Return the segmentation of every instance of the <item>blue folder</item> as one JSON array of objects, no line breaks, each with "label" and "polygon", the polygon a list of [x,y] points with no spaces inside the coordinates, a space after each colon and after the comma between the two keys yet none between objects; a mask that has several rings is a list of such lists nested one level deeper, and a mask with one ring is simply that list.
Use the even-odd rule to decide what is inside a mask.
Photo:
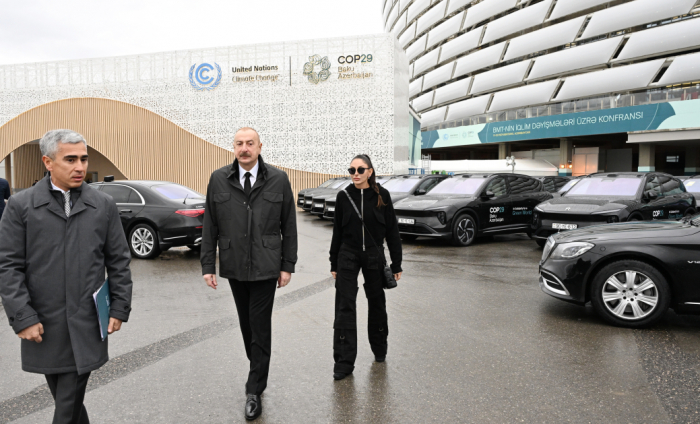
[{"label": "blue folder", "polygon": [[108,330],[110,310],[110,295],[108,279],[107,279],[98,291],[93,294],[93,298],[96,306],[100,331],[102,342],[108,337]]}]

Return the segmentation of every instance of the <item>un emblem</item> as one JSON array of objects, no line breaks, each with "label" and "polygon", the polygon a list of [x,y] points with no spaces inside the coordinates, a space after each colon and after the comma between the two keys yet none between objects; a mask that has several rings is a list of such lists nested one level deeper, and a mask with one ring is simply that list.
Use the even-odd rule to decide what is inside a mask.
[{"label": "un emblem", "polygon": [[443,137],[444,140],[448,140],[449,139],[449,135],[448,134],[444,134]]},{"label": "un emblem", "polygon": [[[304,69],[303,74],[306,75],[309,81],[314,84],[318,84],[319,82],[327,80],[330,76],[330,71],[329,71],[331,64],[327,56],[322,58],[320,55],[314,55],[309,57],[309,62],[304,64]],[[321,69],[318,73],[314,71],[316,66],[320,66]]]},{"label": "un emblem", "polygon": [[217,74],[216,78],[207,74],[211,71],[215,69],[211,64],[203,63],[198,66],[195,64],[190,68],[189,75],[189,80],[193,88],[194,88],[198,91],[208,90],[210,91],[215,89],[220,84],[222,76],[222,72],[220,67],[217,63],[213,63],[216,68]]}]

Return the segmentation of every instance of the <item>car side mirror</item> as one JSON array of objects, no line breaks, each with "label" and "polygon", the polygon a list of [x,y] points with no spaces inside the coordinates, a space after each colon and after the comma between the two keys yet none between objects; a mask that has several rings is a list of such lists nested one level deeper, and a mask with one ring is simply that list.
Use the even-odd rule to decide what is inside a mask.
[{"label": "car side mirror", "polygon": [[419,189],[418,191],[417,189],[416,195],[424,195],[428,192],[427,191],[426,189]]},{"label": "car side mirror", "polygon": [[495,197],[495,194],[491,191],[486,190],[482,195],[482,198],[489,199],[490,199]]}]

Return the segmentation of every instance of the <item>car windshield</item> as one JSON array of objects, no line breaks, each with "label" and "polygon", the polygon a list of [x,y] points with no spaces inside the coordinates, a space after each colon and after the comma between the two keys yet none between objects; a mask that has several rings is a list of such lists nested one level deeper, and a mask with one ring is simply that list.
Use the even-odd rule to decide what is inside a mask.
[{"label": "car windshield", "polygon": [[439,194],[451,194],[474,195],[486,181],[485,179],[467,178],[447,178],[434,187],[430,192],[430,195]]},{"label": "car windshield", "polygon": [[206,197],[201,194],[187,187],[181,185],[175,184],[164,184],[162,185],[153,186],[152,189],[163,196],[169,199],[175,200],[194,199],[203,199]]},{"label": "car windshield", "polygon": [[683,183],[685,187],[687,192],[696,193],[700,193],[700,179],[696,180],[687,180],[683,181]]},{"label": "car windshield", "polygon": [[392,180],[392,177],[388,176],[384,176],[382,177],[378,177],[376,178],[376,182],[382,185],[385,185],[388,181]]},{"label": "car windshield", "polygon": [[333,189],[337,188],[350,181],[348,180],[336,180],[335,182],[328,187],[329,188]]},{"label": "car windshield", "polygon": [[397,178],[392,180],[391,180],[384,184],[384,188],[390,192],[397,193],[407,193],[411,192],[414,187],[421,181],[417,178]]},{"label": "car windshield", "polygon": [[563,193],[567,191],[572,187],[577,184],[580,180],[581,179],[574,179],[569,181],[557,191],[559,192],[557,193]]},{"label": "car windshield", "polygon": [[328,180],[319,186],[318,188],[325,188],[331,185],[331,184],[336,181],[332,179],[330,180]]},{"label": "car windshield", "polygon": [[563,196],[632,196],[636,195],[642,182],[642,178],[615,177],[603,178],[596,177],[592,178],[586,178],[582,179]]}]

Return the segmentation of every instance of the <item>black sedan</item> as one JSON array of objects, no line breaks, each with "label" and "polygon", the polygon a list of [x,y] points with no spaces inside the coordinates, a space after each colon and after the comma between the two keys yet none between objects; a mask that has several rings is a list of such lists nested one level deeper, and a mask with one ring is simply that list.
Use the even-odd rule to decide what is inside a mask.
[{"label": "black sedan", "polygon": [[91,186],[110,195],[116,203],[133,258],[146,259],[155,258],[163,251],[175,246],[186,246],[195,251],[199,250],[202,237],[202,230],[205,201],[205,196],[179,184],[161,181],[113,181],[91,184]]},{"label": "black sedan", "polygon": [[669,307],[680,313],[700,313],[700,287],[696,281],[700,266],[700,219],[686,218],[680,221],[632,222],[588,227],[552,235],[546,243],[540,264],[540,287],[547,294],[562,300],[582,305],[590,301],[594,309],[603,319],[615,325],[630,327],[640,327],[650,325],[659,319]]},{"label": "black sedan", "polygon": [[338,191],[343,189],[352,182],[349,177],[341,177],[334,180],[329,186],[310,191],[304,194],[303,199],[303,205],[299,207],[306,211],[310,213],[313,208],[313,198],[324,195],[337,193]]},{"label": "black sedan", "polygon": [[402,238],[413,239],[422,236],[450,239],[454,245],[469,246],[478,236],[521,232],[530,233],[532,213],[535,206],[543,201],[551,199],[552,195],[544,190],[542,182],[532,177],[516,174],[475,174],[448,177],[432,189],[429,194],[420,196],[410,196],[394,204]]},{"label": "black sedan", "polygon": [[297,197],[297,206],[302,209],[304,205],[304,197],[306,194],[310,194],[315,191],[324,189],[329,187],[334,182],[340,178],[332,178],[327,180],[323,183],[317,187],[315,187],[299,190]]},{"label": "black sedan", "polygon": [[560,197],[552,199],[537,206],[533,219],[533,233],[539,245],[544,246],[547,236],[560,231],[607,223],[664,219],[678,219],[694,214],[696,210],[696,202],[694,197],[688,193],[679,179],[667,174],[659,173],[598,173],[584,177]]},{"label": "black sedan", "polygon": [[[384,177],[378,177],[377,182],[390,192],[393,204],[411,195],[422,195],[427,194],[430,190],[447,177],[446,175],[434,174],[428,174],[426,175],[403,175]],[[335,197],[326,199],[323,217],[330,218],[334,217],[335,203]]]}]

